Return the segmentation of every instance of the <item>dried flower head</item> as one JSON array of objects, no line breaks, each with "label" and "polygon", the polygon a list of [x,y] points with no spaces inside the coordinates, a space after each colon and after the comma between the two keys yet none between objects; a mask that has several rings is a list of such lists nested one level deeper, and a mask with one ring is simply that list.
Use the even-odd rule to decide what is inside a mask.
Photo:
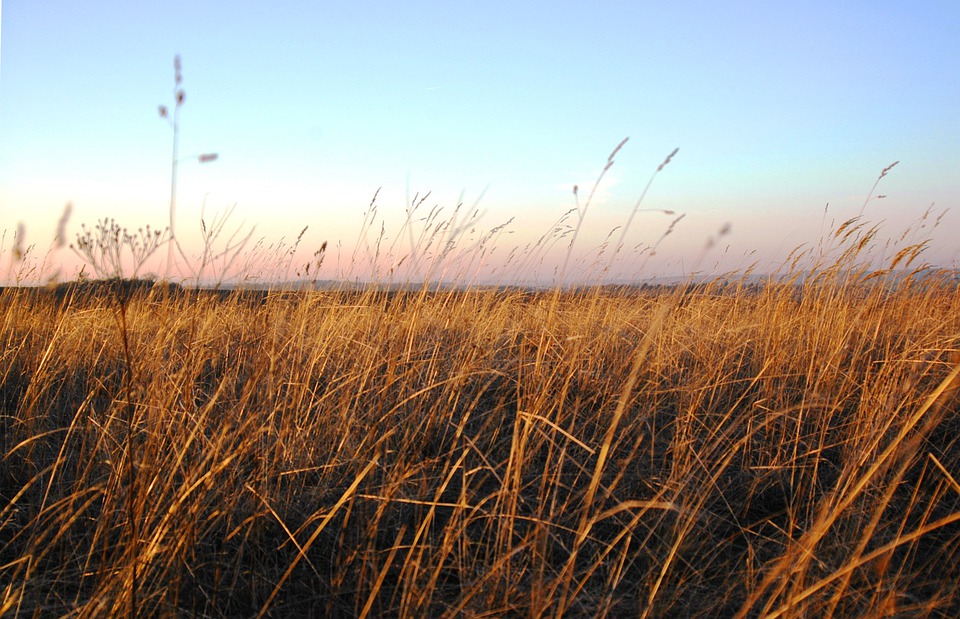
[{"label": "dried flower head", "polygon": [[660,172],[664,167],[670,163],[672,159],[678,152],[679,148],[675,148],[658,167],[657,172]]},{"label": "dried flower head", "polygon": [[66,245],[66,226],[72,211],[72,203],[67,203],[59,220],[58,221],[54,242],[55,248],[60,249]]},{"label": "dried flower head", "polygon": [[608,157],[608,163],[612,163],[614,157],[619,151],[625,145],[629,139],[629,137],[625,137],[613,150]]},{"label": "dried flower head", "polygon": [[13,255],[14,260],[18,261],[22,260],[25,252],[24,248],[25,228],[24,224],[18,221],[16,233],[14,240]]}]

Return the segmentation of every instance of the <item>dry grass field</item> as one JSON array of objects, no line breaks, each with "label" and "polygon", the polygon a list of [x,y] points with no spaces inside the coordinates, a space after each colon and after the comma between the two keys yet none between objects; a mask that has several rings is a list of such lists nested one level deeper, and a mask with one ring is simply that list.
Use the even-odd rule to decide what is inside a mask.
[{"label": "dry grass field", "polygon": [[[640,209],[645,189],[613,245],[606,241],[576,273],[567,268],[596,185],[536,242],[511,256],[498,277],[518,282],[553,249],[568,246],[552,290],[474,285],[504,226],[470,237],[478,215],[435,208],[420,219],[411,203],[404,226],[388,244],[372,201],[348,265],[394,282],[405,262],[418,279],[398,288],[377,283],[229,291],[143,285],[131,280],[159,249],[185,257],[170,229],[130,233],[110,219],[82,232],[73,247],[98,281],[0,290],[0,616],[383,617],[960,617],[960,282],[955,271],[936,271],[919,264],[927,243],[909,243],[931,222],[929,210],[914,229],[884,246],[859,215],[841,225],[816,247],[798,251],[769,279],[749,275],[670,286],[563,286],[567,281],[606,281],[614,265],[644,264],[660,241],[634,255],[621,255],[629,226]],[[326,242],[302,269],[291,268],[297,244],[247,248],[247,238],[224,235],[224,218],[203,225],[205,244],[195,275],[223,276],[241,262],[241,274],[277,262],[275,281],[319,275]],[[10,274],[25,262],[21,228],[15,238]],[[63,247],[68,209],[58,225],[56,248]],[[391,253],[400,239],[411,244],[406,256]],[[626,139],[609,156],[598,184]]]},{"label": "dry grass field", "polygon": [[817,276],[766,286],[735,284],[653,289],[513,290],[265,292],[261,293],[67,292],[9,289],[0,296],[2,459],[0,463],[0,614],[12,616],[432,616],[672,617],[960,616],[960,298],[955,278],[899,277],[897,282],[827,267]]}]

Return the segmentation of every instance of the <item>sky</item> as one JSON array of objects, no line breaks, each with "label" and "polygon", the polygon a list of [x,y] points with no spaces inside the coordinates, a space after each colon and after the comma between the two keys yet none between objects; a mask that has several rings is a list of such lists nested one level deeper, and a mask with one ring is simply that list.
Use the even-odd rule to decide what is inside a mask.
[{"label": "sky", "polygon": [[[318,2],[54,0],[6,0],[0,9],[0,275],[9,279],[28,270],[13,259],[18,240],[32,248],[33,274],[75,276],[81,264],[72,251],[52,244],[66,204],[73,206],[64,232],[68,242],[106,217],[130,229],[169,227],[173,130],[157,106],[174,109],[174,56],[182,60],[175,236],[185,255],[168,273],[164,248],[140,272],[195,278],[203,252],[203,229],[225,219],[223,233],[210,243],[213,256],[250,235],[232,266],[249,277],[293,277],[326,241],[322,277],[424,277],[548,283],[580,279],[630,281],[667,275],[774,270],[798,247],[824,252],[830,230],[857,215],[878,228],[877,255],[888,257],[905,244],[929,240],[924,261],[949,268],[960,264],[960,3],[953,1],[670,2]],[[628,137],[588,203],[590,190],[621,140]],[[873,192],[886,197],[867,200],[882,170],[896,161]],[[196,155],[216,152],[218,160],[200,164]],[[207,276],[226,266],[222,259],[205,267]],[[410,203],[428,195],[407,222]],[[432,237],[437,222],[451,223]]]}]

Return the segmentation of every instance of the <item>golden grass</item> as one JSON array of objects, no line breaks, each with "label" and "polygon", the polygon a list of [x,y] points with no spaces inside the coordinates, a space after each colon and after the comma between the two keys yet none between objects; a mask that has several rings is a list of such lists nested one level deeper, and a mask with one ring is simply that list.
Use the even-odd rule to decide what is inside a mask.
[{"label": "golden grass", "polygon": [[[137,611],[144,616],[622,616],[944,616],[960,614],[960,380],[960,298],[955,281],[924,279],[892,288],[827,276],[801,284],[636,291],[319,292],[169,296],[138,294],[126,306],[134,419],[128,436],[124,361],[115,302],[108,296],[61,298],[40,291],[6,290],[0,298],[3,456],[0,477],[0,613],[19,615],[125,615],[135,581]],[[132,497],[127,471],[132,457],[136,482]]]}]

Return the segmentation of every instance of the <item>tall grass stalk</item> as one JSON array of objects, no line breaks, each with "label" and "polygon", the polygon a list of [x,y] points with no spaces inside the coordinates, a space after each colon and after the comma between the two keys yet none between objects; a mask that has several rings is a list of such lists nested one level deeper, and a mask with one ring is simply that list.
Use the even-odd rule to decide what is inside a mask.
[{"label": "tall grass stalk", "polygon": [[[177,188],[179,165],[181,161],[179,154],[180,122],[181,109],[185,101],[185,90],[181,87],[182,81],[182,65],[180,56],[176,55],[174,59],[174,83],[173,96],[174,100],[172,115],[166,106],[160,105],[158,109],[160,117],[168,121],[172,130],[172,145],[169,208],[169,240],[165,273],[165,279],[169,282],[177,269],[175,253],[179,252],[187,264],[190,262],[180,244],[175,232]],[[215,153],[202,153],[188,159],[195,159],[202,164],[216,161],[219,156]]]},{"label": "tall grass stalk", "polygon": [[581,206],[579,199],[579,188],[575,184],[573,188],[573,193],[576,203],[576,210],[577,220],[572,233],[560,272],[558,284],[561,288],[567,283],[566,279],[568,272],[569,262],[589,207],[599,186],[607,172],[614,165],[614,158],[630,138],[626,137],[613,150],[610,154],[604,167],[598,176],[586,199],[585,203]]}]

